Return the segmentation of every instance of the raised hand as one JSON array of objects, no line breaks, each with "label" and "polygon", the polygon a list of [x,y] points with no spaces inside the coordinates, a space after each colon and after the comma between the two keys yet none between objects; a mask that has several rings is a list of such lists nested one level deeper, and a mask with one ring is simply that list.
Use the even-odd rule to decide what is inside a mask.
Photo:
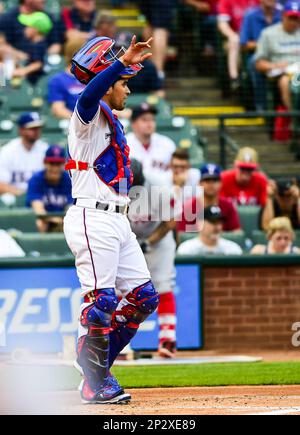
[{"label": "raised hand", "polygon": [[137,39],[135,35],[134,35],[132,39],[131,43],[125,54],[119,59],[125,66],[129,66],[135,64],[144,62],[144,61],[152,56],[151,52],[146,53],[147,49],[151,49],[151,43],[153,39],[154,38],[150,38],[147,42],[141,42],[137,43],[136,41]]}]

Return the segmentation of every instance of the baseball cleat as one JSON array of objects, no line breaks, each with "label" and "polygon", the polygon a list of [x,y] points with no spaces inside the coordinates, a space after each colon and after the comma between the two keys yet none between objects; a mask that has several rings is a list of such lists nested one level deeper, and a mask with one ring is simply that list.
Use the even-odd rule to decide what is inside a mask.
[{"label": "baseball cleat", "polygon": [[168,359],[172,359],[175,358],[176,352],[176,342],[166,341],[162,341],[160,344],[158,351],[159,356],[162,358]]},{"label": "baseball cleat", "polygon": [[131,400],[131,395],[124,392],[117,381],[113,376],[110,376],[105,382],[102,388],[97,392],[92,391],[86,381],[84,381],[83,386],[81,392],[82,403],[85,404],[128,404]]}]

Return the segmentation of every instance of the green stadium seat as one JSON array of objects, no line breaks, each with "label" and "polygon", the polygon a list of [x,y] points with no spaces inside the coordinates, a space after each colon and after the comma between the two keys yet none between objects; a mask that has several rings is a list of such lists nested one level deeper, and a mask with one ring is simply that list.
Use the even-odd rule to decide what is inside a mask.
[{"label": "green stadium seat", "polygon": [[241,222],[241,226],[245,233],[247,238],[251,238],[253,231],[258,230],[260,227],[260,219],[261,207],[257,206],[241,206],[237,208],[239,209],[238,210]]},{"label": "green stadium seat", "polygon": [[14,87],[11,86],[6,89],[5,93],[8,100],[8,105],[11,112],[17,117],[20,113],[28,111],[40,111],[44,105],[44,101],[31,84],[23,79],[20,86]]},{"label": "green stadium seat", "polygon": [[70,255],[71,253],[65,239],[64,234],[58,234],[54,233],[48,234],[31,233],[19,235],[15,237],[16,242],[18,243],[25,252],[27,256],[28,255],[36,256],[38,252],[38,254],[43,256],[62,255]]},{"label": "green stadium seat", "polygon": [[[243,231],[238,233],[234,232],[224,232],[221,236],[227,240],[228,240],[232,241],[236,243],[244,250],[245,250],[246,239],[246,235]],[[197,237],[197,233],[193,232],[194,233],[187,232],[185,233],[181,232],[183,233],[179,233],[179,240],[181,244],[185,241],[190,240],[196,237]]]},{"label": "green stadium seat", "polygon": [[9,230],[16,230],[27,233],[30,232],[37,232],[36,221],[36,217],[33,211],[29,209],[19,209],[14,209],[2,210],[1,208],[0,215],[0,229]]}]

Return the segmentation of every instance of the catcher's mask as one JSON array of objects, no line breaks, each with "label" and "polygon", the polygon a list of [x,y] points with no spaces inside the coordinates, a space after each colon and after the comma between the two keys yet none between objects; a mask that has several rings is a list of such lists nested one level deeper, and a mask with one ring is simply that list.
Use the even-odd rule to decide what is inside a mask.
[{"label": "catcher's mask", "polygon": [[[73,57],[71,71],[74,76],[83,84],[88,84],[95,76],[109,67],[127,51],[124,47],[118,50],[114,49],[115,43],[113,39],[106,37],[97,37],[85,44]],[[141,64],[135,64],[126,68],[120,73],[120,79],[128,79],[133,77],[139,73],[143,67]]]}]

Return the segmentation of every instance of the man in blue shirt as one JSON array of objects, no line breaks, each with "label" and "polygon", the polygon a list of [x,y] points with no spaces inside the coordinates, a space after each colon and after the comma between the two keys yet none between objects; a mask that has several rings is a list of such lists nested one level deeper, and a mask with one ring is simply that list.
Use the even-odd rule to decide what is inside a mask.
[{"label": "man in blue shirt", "polygon": [[258,72],[257,72],[253,55],[257,47],[257,42],[263,30],[268,27],[281,21],[282,10],[275,0],[261,0],[261,6],[252,9],[245,15],[241,30],[241,44],[244,50],[249,53],[248,66],[248,70],[253,84],[256,109],[259,111],[267,109],[267,90],[266,79],[264,75]]},{"label": "man in blue shirt", "polygon": [[65,61],[67,66],[65,70],[55,75],[49,80],[48,87],[48,102],[51,106],[51,109],[54,116],[59,119],[70,119],[75,108],[79,95],[86,87],[82,84],[70,73],[71,63],[74,53],[78,52],[82,45],[82,40],[75,39],[66,43],[64,50]]},{"label": "man in blue shirt", "polygon": [[49,213],[61,213],[65,211],[67,207],[73,203],[71,181],[69,176],[64,170],[64,166],[66,158],[64,150],[58,146],[52,145],[47,150],[44,162],[45,166],[44,170],[35,174],[29,182],[26,203],[27,207],[32,207],[35,212],[39,217],[37,221],[37,225],[40,232],[47,232],[62,226],[62,217],[41,217]]}]

